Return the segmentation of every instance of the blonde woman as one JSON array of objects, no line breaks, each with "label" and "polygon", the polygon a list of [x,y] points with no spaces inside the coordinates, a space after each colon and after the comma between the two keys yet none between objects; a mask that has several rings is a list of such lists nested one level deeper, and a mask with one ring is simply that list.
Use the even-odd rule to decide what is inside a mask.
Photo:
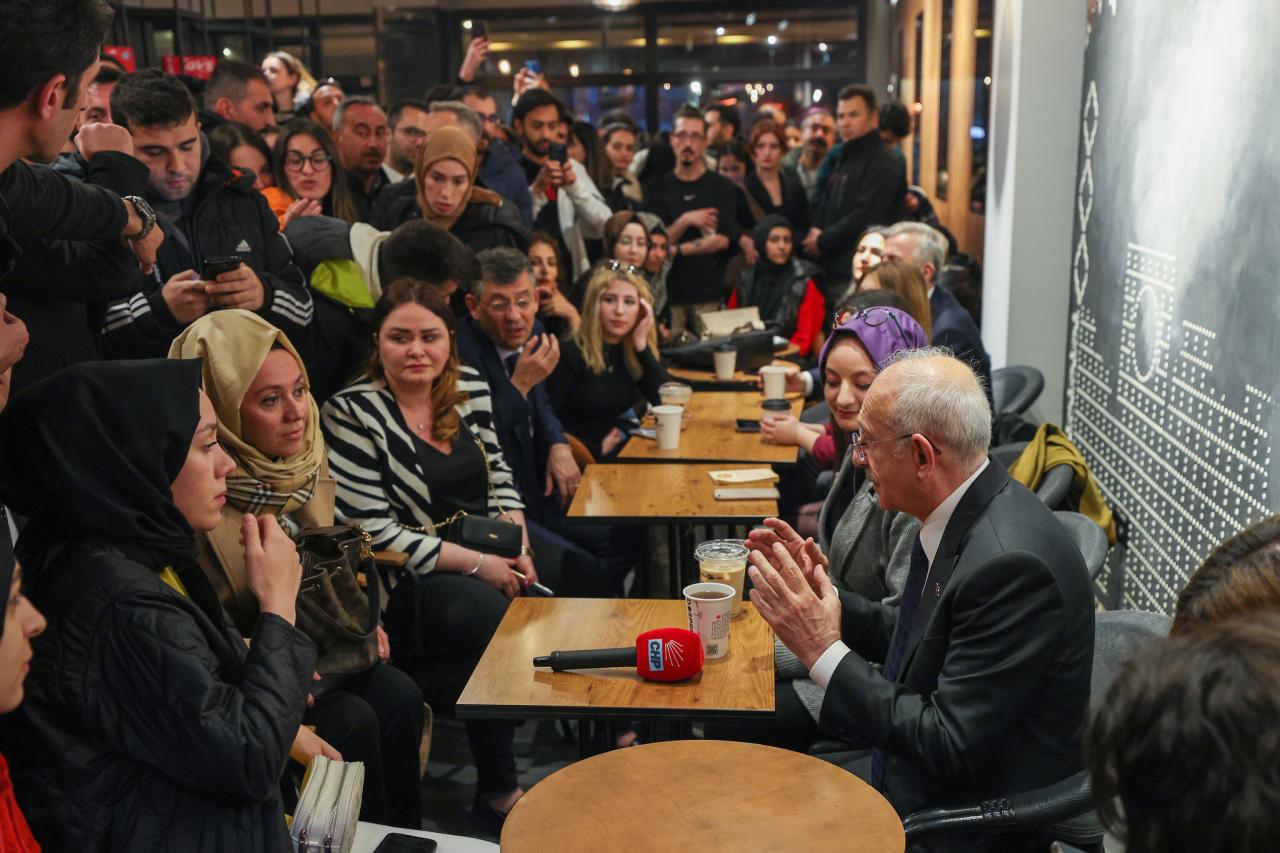
[{"label": "blonde woman", "polygon": [[897,260],[887,260],[867,270],[862,277],[857,287],[857,292],[862,292],[880,289],[895,293],[902,298],[907,305],[911,315],[924,331],[927,339],[931,334],[931,313],[929,296],[925,279],[918,269],[912,264]]},{"label": "blonde woman", "polygon": [[296,57],[286,51],[275,51],[267,55],[262,61],[261,69],[268,82],[275,104],[278,122],[293,117],[296,101],[311,94],[318,82],[302,62]]},{"label": "blonde woman", "polygon": [[633,407],[644,401],[658,403],[658,387],[669,378],[659,360],[652,295],[643,278],[617,261],[608,261],[592,275],[585,289],[581,324],[562,344],[560,361],[548,381],[548,393],[566,431],[583,441],[597,458],[612,456],[624,441],[622,427],[629,423]]}]

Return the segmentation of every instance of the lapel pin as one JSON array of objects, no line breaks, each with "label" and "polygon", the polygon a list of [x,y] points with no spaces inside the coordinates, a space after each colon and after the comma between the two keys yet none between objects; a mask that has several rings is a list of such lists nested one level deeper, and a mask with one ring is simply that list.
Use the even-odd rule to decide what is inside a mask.
[{"label": "lapel pin", "polygon": [[941,593],[941,589],[940,582],[935,582],[935,597],[940,597]]}]

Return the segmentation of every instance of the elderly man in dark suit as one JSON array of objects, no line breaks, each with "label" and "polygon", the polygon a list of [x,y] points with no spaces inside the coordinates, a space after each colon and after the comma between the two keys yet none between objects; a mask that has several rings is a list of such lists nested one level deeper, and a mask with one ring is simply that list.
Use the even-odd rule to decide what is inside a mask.
[{"label": "elderly man in dark suit", "polygon": [[526,256],[514,249],[498,248],[478,253],[482,276],[465,297],[468,314],[457,323],[457,343],[460,359],[480,372],[489,385],[493,400],[494,424],[505,458],[514,471],[526,508],[526,517],[535,550],[552,551],[541,556],[561,565],[562,593],[591,596],[620,595],[623,577],[632,564],[637,544],[609,525],[566,525],[563,515],[582,477],[543,384],[559,361],[559,344],[536,320],[538,303]]},{"label": "elderly man in dark suit", "polygon": [[930,301],[932,326],[931,343],[936,346],[945,346],[975,371],[984,384],[990,399],[990,358],[982,342],[980,331],[970,315],[945,286],[938,286],[938,276],[946,262],[948,246],[945,236],[931,226],[918,222],[905,221],[896,223],[887,230],[883,258],[903,260],[916,266],[924,276]]},{"label": "elderly man in dark suit", "polygon": [[[1089,695],[1093,644],[1093,598],[1080,553],[1062,526],[1038,499],[987,458],[991,412],[973,371],[959,361],[933,349],[908,351],[876,378],[861,408],[853,450],[855,461],[866,466],[882,508],[914,514],[922,523],[899,608],[835,590],[825,571],[825,559],[811,542],[753,532],[751,598],[782,641],[826,689],[819,723],[825,731],[872,744],[872,754],[850,767],[882,791],[902,815],[943,803],[971,802],[1037,788],[1077,773],[1082,767],[1080,732]],[[983,851],[1040,850],[1042,838],[975,834],[935,839],[939,849]]]}]

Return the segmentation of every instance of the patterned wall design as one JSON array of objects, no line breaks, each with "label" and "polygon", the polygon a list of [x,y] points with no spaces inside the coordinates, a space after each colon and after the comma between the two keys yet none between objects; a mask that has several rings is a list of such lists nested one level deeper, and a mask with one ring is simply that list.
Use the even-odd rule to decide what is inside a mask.
[{"label": "patterned wall design", "polygon": [[1066,429],[1082,450],[1111,505],[1128,524],[1121,606],[1169,612],[1185,579],[1214,544],[1278,506],[1271,436],[1280,433],[1280,352],[1276,331],[1280,315],[1280,239],[1280,144],[1274,141],[1267,79],[1280,72],[1274,45],[1280,37],[1280,5],[1270,0],[1242,0],[1228,7],[1189,0],[1106,0],[1092,18],[1082,98],[1066,398]]}]

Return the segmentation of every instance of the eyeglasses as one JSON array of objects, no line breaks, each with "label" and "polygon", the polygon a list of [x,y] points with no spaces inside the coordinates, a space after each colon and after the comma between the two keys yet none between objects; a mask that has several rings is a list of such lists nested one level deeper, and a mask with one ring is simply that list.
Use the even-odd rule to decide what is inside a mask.
[{"label": "eyeglasses", "polygon": [[638,275],[642,273],[641,269],[635,266],[629,264],[625,264],[615,259],[604,262],[604,268],[613,272],[621,272],[634,275]]},{"label": "eyeglasses", "polygon": [[[913,438],[917,433],[910,433],[883,439],[868,441],[864,441],[862,437],[862,430],[856,430],[850,434],[853,462],[860,466],[865,466],[867,462],[867,448],[873,445]],[[941,455],[942,451],[931,439],[922,435],[936,454]]]},{"label": "eyeglasses", "polygon": [[685,131],[682,131],[671,134],[670,138],[678,142],[685,142],[687,141],[700,142],[707,140],[706,134]]},{"label": "eyeglasses", "polygon": [[499,121],[499,116],[496,114],[485,114],[477,113],[477,116],[483,124],[497,124]]},{"label": "eyeglasses", "polygon": [[525,312],[535,305],[535,299],[528,297],[522,297],[513,301],[502,299],[496,299],[484,304],[487,310],[494,315],[505,315],[513,306],[520,312]]},{"label": "eyeglasses", "polygon": [[844,310],[836,312],[833,329],[838,328],[855,319],[861,319],[866,326],[870,328],[877,327],[891,321],[898,333],[899,339],[905,342],[908,338],[898,319],[895,312],[883,307],[860,308],[856,311]]},{"label": "eyeglasses", "polygon": [[288,152],[284,159],[285,169],[292,171],[301,171],[306,163],[310,163],[314,171],[327,171],[330,167],[332,158],[326,153],[315,153],[309,156],[304,155],[298,152]]}]

